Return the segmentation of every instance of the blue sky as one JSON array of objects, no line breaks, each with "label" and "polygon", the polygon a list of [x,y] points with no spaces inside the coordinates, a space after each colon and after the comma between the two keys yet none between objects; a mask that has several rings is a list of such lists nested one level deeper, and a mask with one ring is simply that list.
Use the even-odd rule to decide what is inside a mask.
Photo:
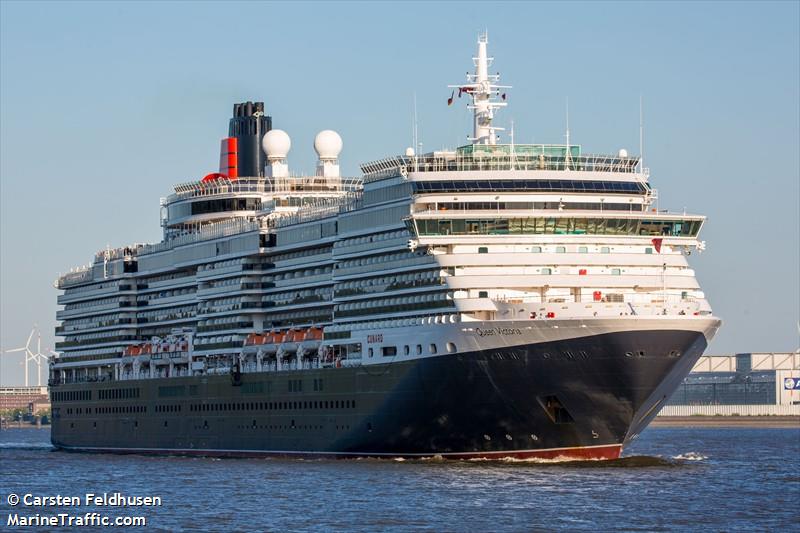
[{"label": "blue sky", "polygon": [[[88,262],[98,248],[160,239],[158,198],[168,194],[173,184],[201,177],[218,165],[218,147],[234,102],[263,99],[276,127],[287,130],[294,143],[288,159],[293,170],[314,170],[313,136],[321,129],[335,128],[344,138],[343,173],[357,175],[358,163],[402,152],[410,144],[413,94],[417,94],[420,135],[425,150],[462,145],[471,125],[464,105],[446,107],[447,84],[459,83],[470,66],[477,33],[488,28],[494,67],[513,88],[499,122],[515,121],[516,142],[563,143],[565,98],[569,97],[571,140],[590,152],[638,151],[638,101],[644,99],[646,161],[662,207],[706,214],[707,251],[691,258],[701,284],[724,325],[709,351],[716,353],[795,350],[798,346],[800,167],[800,56],[799,2],[447,3],[25,2],[1,2],[0,11],[0,349],[21,346],[34,322],[44,328],[44,343],[52,346],[56,292],[52,284],[58,273]],[[0,358],[0,384],[21,383],[22,370],[17,357]]]}]

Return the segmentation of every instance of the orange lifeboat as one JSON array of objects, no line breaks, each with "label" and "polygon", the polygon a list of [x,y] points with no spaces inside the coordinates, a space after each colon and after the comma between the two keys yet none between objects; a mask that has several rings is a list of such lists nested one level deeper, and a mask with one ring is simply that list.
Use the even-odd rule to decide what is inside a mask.
[{"label": "orange lifeboat", "polygon": [[305,341],[321,341],[323,338],[323,329],[319,327],[312,327],[307,330],[303,339]]},{"label": "orange lifeboat", "polygon": [[289,333],[287,341],[290,342],[302,342],[305,336],[307,330],[301,329],[296,329],[298,330],[293,330]]},{"label": "orange lifeboat", "polygon": [[141,347],[138,345],[131,345],[129,346],[128,346],[124,349],[123,356],[136,356],[140,354],[141,352]]}]

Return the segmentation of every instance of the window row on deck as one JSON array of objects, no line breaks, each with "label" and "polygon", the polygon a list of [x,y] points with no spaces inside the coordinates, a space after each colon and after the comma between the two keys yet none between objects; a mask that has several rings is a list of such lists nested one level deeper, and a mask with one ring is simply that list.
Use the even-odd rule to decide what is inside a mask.
[{"label": "window row on deck", "polygon": [[462,192],[549,192],[582,193],[633,194],[643,194],[648,190],[642,182],[602,181],[596,180],[453,180],[449,181],[416,181],[412,182],[414,194],[433,193]]},{"label": "window row on deck", "polygon": [[532,217],[528,218],[464,219],[415,219],[418,235],[459,235],[482,234],[533,234],[537,235],[554,234],[626,235],[695,237],[698,233],[702,222],[695,220],[656,220],[634,219],[547,217]]}]

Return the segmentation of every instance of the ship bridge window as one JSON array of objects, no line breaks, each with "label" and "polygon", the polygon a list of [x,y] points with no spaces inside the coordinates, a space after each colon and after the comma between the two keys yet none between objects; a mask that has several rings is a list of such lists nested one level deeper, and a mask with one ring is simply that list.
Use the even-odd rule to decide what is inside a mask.
[{"label": "ship bridge window", "polygon": [[450,180],[446,181],[412,181],[413,191],[416,194],[457,192],[493,192],[500,190],[507,192],[566,192],[589,193],[629,194],[643,194],[646,190],[645,186],[638,182],[616,182],[593,180],[482,180],[470,181],[462,180]]},{"label": "ship bridge window", "polygon": [[[487,235],[523,234],[528,235],[560,235],[564,234],[577,235],[623,235],[692,237],[698,234],[701,221],[651,220],[595,218],[549,217],[545,218],[529,217],[531,218],[496,218],[479,220],[475,219],[417,219],[416,224],[419,235],[468,235],[472,234]],[[441,231],[444,226],[448,231]]]}]

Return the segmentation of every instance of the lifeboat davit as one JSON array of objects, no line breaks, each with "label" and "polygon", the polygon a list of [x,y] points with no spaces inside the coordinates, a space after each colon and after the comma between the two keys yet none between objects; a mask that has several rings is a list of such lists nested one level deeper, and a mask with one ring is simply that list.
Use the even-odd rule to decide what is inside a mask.
[{"label": "lifeboat davit", "polygon": [[265,354],[275,354],[278,349],[278,343],[282,341],[282,335],[275,331],[271,331],[263,336],[263,343],[259,347],[263,352]]},{"label": "lifeboat davit", "polygon": [[323,329],[319,327],[312,327],[305,331],[302,340],[301,340],[297,350],[298,357],[303,357],[309,354],[316,353],[320,348],[323,338]]},{"label": "lifeboat davit", "polygon": [[278,353],[279,357],[286,357],[295,352],[300,344],[302,340],[305,330],[299,329],[291,329],[283,334],[281,342],[276,341],[278,348]]},{"label": "lifeboat davit", "polygon": [[253,333],[248,335],[245,340],[243,349],[243,353],[255,353],[259,351],[266,353],[275,353],[276,349],[274,338],[275,334],[272,332],[267,333]]},{"label": "lifeboat davit", "polygon": [[128,346],[124,349],[123,356],[137,356],[141,353],[142,349],[140,345],[132,345]]},{"label": "lifeboat davit", "polygon": [[264,343],[264,335],[257,333],[250,333],[245,339],[244,343],[244,347],[258,346]]}]

